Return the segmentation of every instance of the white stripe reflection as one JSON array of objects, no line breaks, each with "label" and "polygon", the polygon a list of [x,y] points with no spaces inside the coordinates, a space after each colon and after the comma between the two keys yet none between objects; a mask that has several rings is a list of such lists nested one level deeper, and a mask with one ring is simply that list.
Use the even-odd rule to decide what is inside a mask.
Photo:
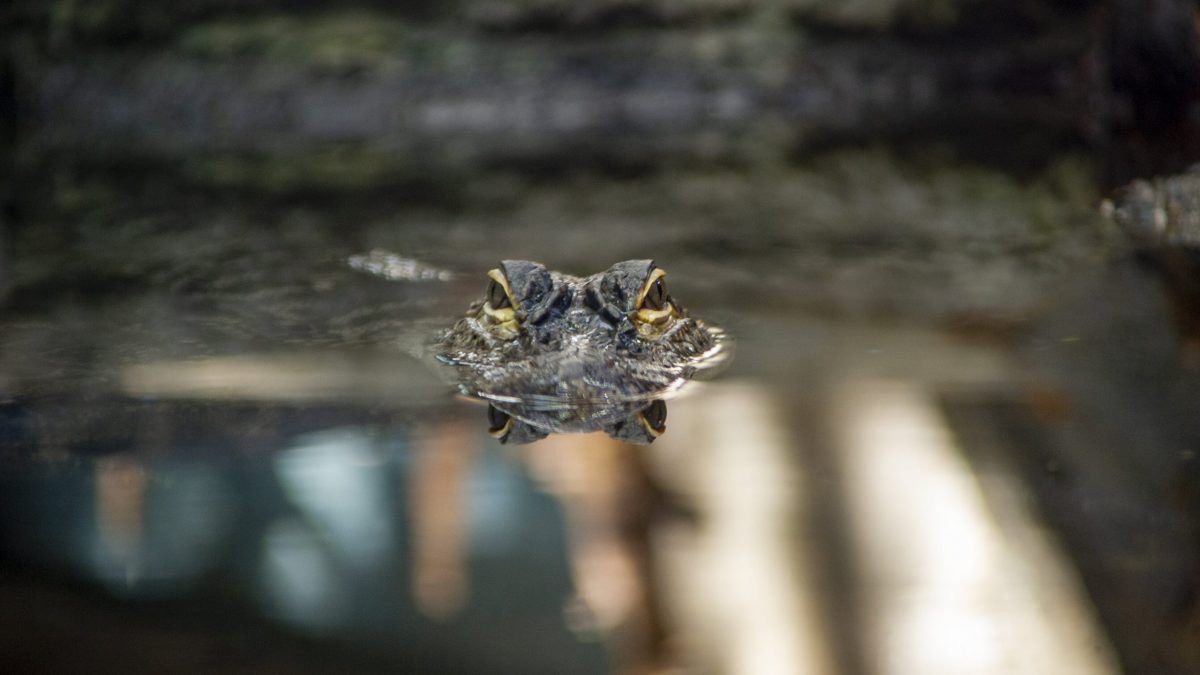
[{"label": "white stripe reflection", "polygon": [[880,675],[1039,673],[1101,674],[1118,672],[1116,662],[1069,562],[1029,511],[1012,482],[996,476],[1000,494],[1013,497],[992,501],[990,508],[1004,510],[995,518],[927,390],[914,385],[888,382],[861,382],[842,386],[833,398],[832,421],[841,458],[856,557],[860,562],[862,608],[868,664]]},{"label": "white stripe reflection", "polygon": [[813,577],[797,540],[803,501],[788,440],[774,402],[760,387],[725,383],[709,387],[673,407],[668,431],[653,447],[660,475],[673,475],[678,488],[691,494],[703,515],[701,530],[691,537],[681,532],[665,533],[662,583],[695,659],[704,664],[700,672],[758,675],[824,674],[833,672],[817,607],[805,584]]}]

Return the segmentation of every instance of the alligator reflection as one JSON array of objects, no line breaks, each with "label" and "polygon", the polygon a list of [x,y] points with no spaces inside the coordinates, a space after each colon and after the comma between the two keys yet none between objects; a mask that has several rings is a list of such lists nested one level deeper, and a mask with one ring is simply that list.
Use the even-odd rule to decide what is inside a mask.
[{"label": "alligator reflection", "polygon": [[488,434],[505,444],[525,444],[539,440],[553,433],[573,433],[602,431],[617,440],[633,444],[644,445],[651,443],[666,431],[667,406],[663,399],[606,405],[601,403],[566,405],[548,408],[510,403],[488,403]]}]

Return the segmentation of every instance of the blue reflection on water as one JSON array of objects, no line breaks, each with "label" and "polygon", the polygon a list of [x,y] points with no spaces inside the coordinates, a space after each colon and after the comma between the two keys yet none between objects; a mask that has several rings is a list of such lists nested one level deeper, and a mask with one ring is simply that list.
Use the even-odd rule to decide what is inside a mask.
[{"label": "blue reflection on water", "polygon": [[106,446],[100,454],[89,454],[80,446],[67,462],[30,461],[0,475],[0,567],[66,576],[92,583],[125,601],[140,603],[171,599],[173,606],[224,606],[231,601],[246,616],[258,615],[307,635],[363,648],[401,664],[441,672],[606,672],[604,646],[580,641],[565,625],[562,607],[573,594],[561,506],[547,496],[493,440],[472,429],[458,493],[462,502],[464,602],[448,615],[430,616],[417,600],[414,589],[413,491],[418,478],[413,453],[429,451],[411,428],[376,423],[319,425],[304,421],[326,413],[289,410],[275,413],[278,450],[264,452],[262,436],[242,438],[233,426],[198,446],[179,436],[150,453]]},{"label": "blue reflection on water", "polygon": [[345,623],[348,611],[345,588],[326,547],[317,531],[311,524],[299,519],[281,519],[272,524],[264,537],[259,582],[261,603],[266,614],[303,628],[324,632],[340,627]]},{"label": "blue reflection on water", "polygon": [[379,566],[393,550],[394,542],[390,516],[391,508],[387,493],[388,485],[395,483],[397,473],[380,451],[371,436],[361,429],[343,428],[302,435],[287,449],[274,457],[275,471],[285,494],[328,543],[341,562],[352,569],[363,570]]},{"label": "blue reflection on water", "polygon": [[141,532],[117,533],[105,528],[103,493],[98,493],[92,507],[96,513],[89,566],[93,574],[113,592],[139,597],[179,593],[180,587],[216,567],[222,552],[221,543],[230,535],[232,501],[227,477],[211,466],[195,463],[170,462],[155,466],[144,486]]},{"label": "blue reflection on water", "polygon": [[518,528],[523,518],[521,492],[528,489],[522,482],[524,475],[510,462],[504,461],[497,452],[486,452],[481,455],[469,477],[467,492],[470,496],[468,503],[472,553],[479,555],[494,555],[509,551],[520,543]]}]

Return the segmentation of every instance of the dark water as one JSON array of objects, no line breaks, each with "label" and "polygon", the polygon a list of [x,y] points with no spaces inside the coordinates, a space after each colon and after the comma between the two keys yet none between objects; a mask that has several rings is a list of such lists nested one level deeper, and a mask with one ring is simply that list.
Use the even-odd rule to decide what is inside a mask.
[{"label": "dark water", "polygon": [[[698,672],[791,672],[870,669],[1025,672],[1042,667],[1110,672],[1125,659],[1188,664],[1195,574],[1195,360],[1161,274],[1121,246],[1094,211],[1086,161],[1069,157],[1027,182],[975,164],[919,164],[882,149],[837,152],[783,173],[703,172],[549,185],[516,184],[503,209],[370,211],[359,204],[216,202],[170,211],[108,186],[104,226],[63,220],[72,237],[44,244],[40,225],[13,228],[4,328],[3,489],[6,659],[24,668],[70,667],[81,659],[179,670],[351,668],[427,672],[633,672],[650,664],[680,664]],[[482,293],[485,271],[500,257],[525,256],[583,274],[635,255],[654,255],[691,311],[736,335],[738,354],[723,376],[670,401],[666,433],[651,446],[625,446],[603,435],[562,435],[520,448],[490,438],[484,407],[462,400],[410,351]],[[356,270],[349,257],[379,245],[423,263],[431,272]]]},{"label": "dark water", "polygon": [[[1136,250],[1097,208],[1112,179],[1141,165],[1027,112],[1025,97],[1007,107],[975,92],[961,117],[942,118],[942,79],[922,89],[938,52],[815,50],[777,81],[771,63],[724,59],[798,48],[787,40],[759,53],[739,43],[733,13],[710,36],[672,32],[648,53],[636,31],[619,40],[567,39],[512,25],[445,56],[437,23],[401,40],[411,59],[379,55],[340,32],[379,37],[361,17],[331,21],[327,40],[359,48],[301,56],[267,24],[212,24],[145,52],[23,65],[42,75],[17,130],[0,253],[0,669],[6,672],[885,673],[1191,673],[1200,671],[1200,350],[1194,253]],[[737,353],[719,378],[691,385],[667,403],[666,432],[649,445],[628,445],[602,433],[557,435],[520,447],[493,439],[486,405],[457,396],[418,350],[485,292],[487,270],[509,257],[584,276],[630,258],[654,258],[689,312],[729,331]],[[900,90],[913,92],[899,122],[873,118]],[[418,88],[402,122],[387,116],[401,86]],[[697,80],[695,54],[728,68]],[[998,125],[977,122],[997,109],[1019,111]],[[183,106],[180,91],[203,97],[204,105]],[[812,143],[805,128],[832,132]]]}]

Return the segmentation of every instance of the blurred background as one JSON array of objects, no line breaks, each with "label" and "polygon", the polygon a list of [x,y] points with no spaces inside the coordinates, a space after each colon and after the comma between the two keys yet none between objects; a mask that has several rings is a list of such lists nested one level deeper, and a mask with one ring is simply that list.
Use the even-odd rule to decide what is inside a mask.
[{"label": "blurred background", "polygon": [[[1200,673],[1200,268],[1190,247],[1136,245],[1102,213],[1101,200],[1128,180],[1180,173],[1200,157],[1198,10],[1191,0],[456,0],[452,1],[188,0],[170,2],[13,0],[0,10],[0,664],[3,672],[267,672],[845,674]],[[514,448],[489,438],[485,408],[459,398],[418,359],[420,344],[484,293],[487,271],[503,258],[529,259],[581,276],[628,258],[655,258],[681,304],[735,336],[738,354],[723,376],[671,401],[666,434],[649,447],[625,446],[603,435],[565,435]]]}]

